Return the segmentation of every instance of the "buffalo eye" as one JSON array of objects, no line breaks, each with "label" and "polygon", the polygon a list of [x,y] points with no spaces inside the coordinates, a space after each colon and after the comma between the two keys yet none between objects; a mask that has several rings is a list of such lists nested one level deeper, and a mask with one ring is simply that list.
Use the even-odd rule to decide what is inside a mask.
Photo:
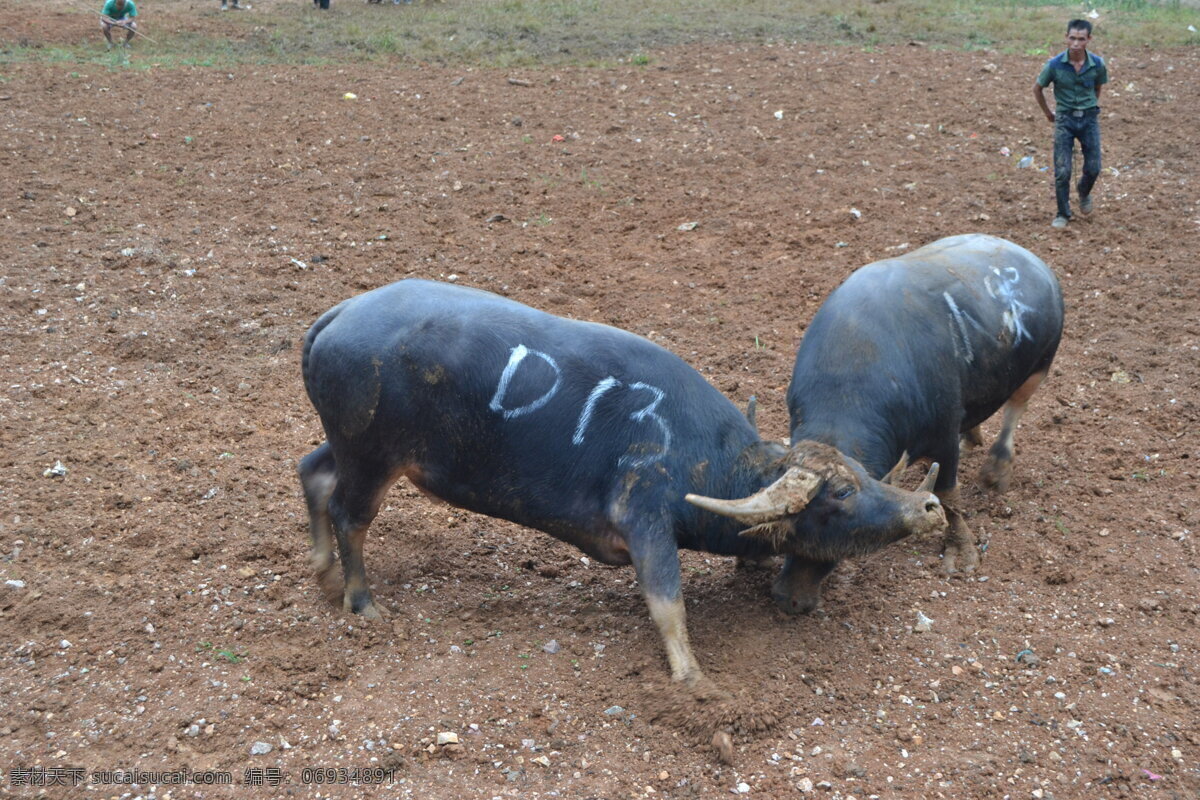
[{"label": "buffalo eye", "polygon": [[855,493],[855,488],[850,485],[846,485],[835,490],[834,495],[835,499],[840,500],[845,500]]}]

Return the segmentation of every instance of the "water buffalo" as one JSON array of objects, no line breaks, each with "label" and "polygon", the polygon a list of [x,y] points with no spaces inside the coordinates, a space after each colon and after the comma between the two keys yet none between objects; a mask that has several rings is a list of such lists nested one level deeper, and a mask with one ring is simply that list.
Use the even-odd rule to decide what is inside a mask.
[{"label": "water buffalo", "polygon": [[380,616],[368,587],[363,560],[364,537],[390,485],[403,476],[425,492],[459,507],[545,531],[609,565],[632,564],[653,619],[665,643],[673,679],[694,683],[702,674],[688,644],[678,551],[681,547],[718,554],[752,556],[780,553],[827,561],[867,552],[912,533],[942,529],[945,515],[930,485],[913,493],[873,480],[859,464],[821,443],[802,441],[789,449],[763,439],[737,408],[681,359],[644,338],[603,325],[563,319],[483,291],[423,280],[404,280],[347,300],[321,316],[307,334],[301,359],[306,390],[321,419],[327,440],[297,466],[309,512],[313,564],[321,575],[333,568],[335,539],[343,568],[345,609],[374,619]]},{"label": "water buffalo", "polygon": [[[861,463],[871,477],[890,479],[889,468],[906,459],[930,458],[942,466],[935,487],[949,518],[943,566],[948,571],[975,569],[980,557],[974,540],[957,509],[960,436],[972,444],[980,443],[978,425],[1007,403],[1002,427],[982,474],[984,483],[1003,492],[1010,480],[1014,432],[1030,398],[1048,372],[1063,333],[1063,299],[1054,272],[1028,250],[993,235],[971,234],[942,239],[905,255],[869,264],[855,271],[820,307],[800,343],[787,396],[792,440],[822,441]],[[818,586],[837,561],[792,556],[776,584],[776,599],[795,614],[810,611],[818,603]]]}]

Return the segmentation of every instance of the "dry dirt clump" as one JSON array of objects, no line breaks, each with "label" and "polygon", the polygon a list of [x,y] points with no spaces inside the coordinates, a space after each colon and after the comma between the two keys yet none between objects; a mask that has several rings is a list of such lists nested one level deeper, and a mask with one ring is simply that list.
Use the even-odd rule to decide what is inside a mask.
[{"label": "dry dirt clump", "polygon": [[[942,52],[914,46],[865,53],[821,47],[712,45],[657,53],[650,66],[522,72],[530,87],[488,70],[280,67],[114,71],[86,66],[8,66],[3,77],[0,290],[0,793],[6,797],[361,798],[363,782],[387,781],[382,798],[799,796],[839,798],[1193,798],[1200,795],[1197,654],[1200,643],[1200,560],[1196,551],[1200,345],[1196,158],[1200,135],[1186,107],[1200,78],[1194,52],[1111,51],[1103,121],[1105,166],[1094,213],[1054,232],[1049,129],[1028,96],[1038,57]],[[988,550],[975,577],[950,580],[938,573],[940,537],[915,538],[841,566],[826,582],[820,611],[786,618],[769,598],[770,573],[739,571],[729,560],[690,552],[682,558],[692,646],[717,690],[699,696],[668,684],[665,658],[630,569],[601,567],[550,537],[432,503],[405,483],[392,490],[366,544],[374,592],[387,623],[353,619],[325,600],[307,564],[307,521],[294,467],[322,438],[299,378],[299,342],[315,317],[347,296],[411,275],[493,290],[550,312],[624,327],[676,351],[739,405],[756,394],[764,436],[786,435],[785,393],[796,345],[821,300],[858,265],[969,230],[999,234],[1031,249],[1058,271],[1067,300],[1067,330],[1056,364],[1022,422],[1011,489],[998,497],[978,490],[982,450],[964,458],[962,506]],[[158,782],[71,789],[17,785],[68,767],[96,773],[155,769]],[[163,771],[229,773],[231,786],[169,785]]]}]

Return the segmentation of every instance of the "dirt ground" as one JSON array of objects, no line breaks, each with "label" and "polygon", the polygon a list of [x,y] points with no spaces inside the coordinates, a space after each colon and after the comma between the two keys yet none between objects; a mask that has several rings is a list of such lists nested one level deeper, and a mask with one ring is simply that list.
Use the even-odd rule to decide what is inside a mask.
[{"label": "dirt ground", "polygon": [[[833,798],[1194,798],[1200,795],[1200,559],[1196,550],[1200,345],[1195,94],[1200,64],[1195,52],[1112,51],[1102,120],[1106,162],[1094,214],[1054,231],[1049,129],[1029,95],[1042,58],[933,50],[917,44],[872,52],[785,45],[693,47],[656,54],[647,67],[509,71],[364,67],[154,70],[7,65],[0,89],[0,299],[0,769],[0,796],[200,798],[364,796],[351,780],[385,782],[372,796],[438,798],[813,796]],[[314,318],[344,297],[408,276],[458,281],[553,312],[634,330],[682,356],[739,406],[756,394],[763,435],[786,436],[785,392],[796,346],[820,301],[858,265],[970,230],[993,233],[1027,246],[1057,270],[1066,295],[1067,329],[1057,362],[1019,430],[1013,488],[999,498],[979,490],[980,451],[961,470],[970,525],[989,548],[978,576],[948,580],[938,572],[940,539],[910,540],[842,566],[826,582],[821,610],[793,620],[774,608],[768,572],[737,570],[731,559],[687,553],[684,584],[694,650],[709,676],[768,726],[737,732],[731,764],[674,716],[656,718],[670,692],[665,658],[630,569],[601,567],[550,536],[437,504],[398,484],[369,535],[366,562],[386,624],[351,618],[325,600],[308,568],[306,518],[294,466],[323,436],[300,382],[299,343]],[[233,786],[178,785],[133,770],[230,773]],[[930,632],[914,632],[918,612],[934,620]],[[193,24],[222,25],[215,10]]]}]

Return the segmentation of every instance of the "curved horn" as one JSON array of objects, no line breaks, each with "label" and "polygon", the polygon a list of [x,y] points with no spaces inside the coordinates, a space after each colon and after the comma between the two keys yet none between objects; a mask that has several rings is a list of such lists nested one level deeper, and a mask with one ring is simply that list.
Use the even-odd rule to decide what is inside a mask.
[{"label": "curved horn", "polygon": [[773,521],[802,510],[819,490],[823,482],[822,478],[811,471],[798,467],[791,467],[775,482],[749,497],[738,500],[723,500],[688,493],[685,498],[688,502],[706,510],[736,519],[747,525],[756,525]]},{"label": "curved horn", "polygon": [[939,473],[940,467],[937,462],[933,462],[927,475],[919,487],[917,491],[932,492]]},{"label": "curved horn", "polygon": [[907,469],[909,463],[909,459],[907,451],[903,451],[896,465],[879,481],[888,485],[894,485],[899,476]]}]

